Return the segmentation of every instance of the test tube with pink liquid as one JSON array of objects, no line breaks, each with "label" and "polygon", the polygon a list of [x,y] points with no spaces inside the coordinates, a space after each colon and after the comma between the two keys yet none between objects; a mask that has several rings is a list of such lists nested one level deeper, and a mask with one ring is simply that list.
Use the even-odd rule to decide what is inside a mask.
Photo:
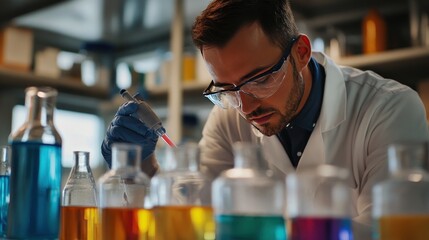
[{"label": "test tube with pink liquid", "polygon": [[145,101],[138,99],[135,98],[130,95],[127,90],[123,89],[120,92],[121,96],[125,99],[129,101],[133,101],[139,104],[139,108],[137,112],[136,112],[138,119],[142,122],[150,129],[151,129],[160,137],[171,147],[176,147],[176,146],[173,142],[167,135],[164,128],[162,127],[162,123],[158,116],[157,116],[151,108]]}]

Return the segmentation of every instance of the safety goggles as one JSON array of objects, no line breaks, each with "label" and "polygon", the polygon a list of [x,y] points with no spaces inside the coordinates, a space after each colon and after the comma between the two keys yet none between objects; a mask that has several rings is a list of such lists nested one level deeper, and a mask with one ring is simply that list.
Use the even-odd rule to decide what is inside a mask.
[{"label": "safety goggles", "polygon": [[292,38],[287,48],[279,61],[272,67],[266,71],[253,77],[246,81],[238,85],[226,84],[228,85],[220,85],[216,86],[213,79],[207,89],[203,93],[203,95],[216,105],[225,109],[229,107],[237,108],[241,106],[241,101],[240,92],[244,93],[258,99],[263,99],[272,96],[278,89],[285,79],[287,66],[287,60],[290,54],[292,46],[298,38]]}]

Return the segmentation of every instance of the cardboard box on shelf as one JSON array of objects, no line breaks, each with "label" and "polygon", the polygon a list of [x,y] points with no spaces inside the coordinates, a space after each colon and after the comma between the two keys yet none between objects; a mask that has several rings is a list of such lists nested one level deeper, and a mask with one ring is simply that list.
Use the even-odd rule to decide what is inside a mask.
[{"label": "cardboard box on shelf", "polygon": [[31,30],[22,28],[12,27],[6,27],[0,31],[0,66],[2,66],[19,70],[29,71],[31,68],[32,59],[33,43],[33,34]]},{"label": "cardboard box on shelf", "polygon": [[57,64],[57,59],[59,51],[59,50],[55,48],[49,47],[50,48],[43,49],[43,50],[36,53],[35,60],[35,64],[34,71],[36,75],[41,76],[55,78],[59,78],[61,75],[61,71]]}]

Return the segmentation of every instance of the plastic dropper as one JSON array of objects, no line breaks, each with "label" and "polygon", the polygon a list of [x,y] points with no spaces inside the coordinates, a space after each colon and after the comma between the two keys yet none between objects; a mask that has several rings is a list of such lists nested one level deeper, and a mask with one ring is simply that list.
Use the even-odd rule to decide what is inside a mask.
[{"label": "plastic dropper", "polygon": [[145,124],[149,129],[151,129],[160,137],[171,147],[176,147],[176,146],[173,142],[167,135],[163,127],[162,128],[162,123],[158,116],[157,116],[151,108],[145,101],[132,97],[127,90],[121,88],[120,93],[121,95],[124,99],[138,103],[139,107],[139,108],[136,113],[139,120]]}]

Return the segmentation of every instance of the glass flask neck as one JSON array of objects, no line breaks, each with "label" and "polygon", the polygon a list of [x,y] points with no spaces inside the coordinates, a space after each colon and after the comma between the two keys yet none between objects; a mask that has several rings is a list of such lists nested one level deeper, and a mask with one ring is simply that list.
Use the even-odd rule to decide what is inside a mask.
[{"label": "glass flask neck", "polygon": [[81,151],[73,151],[74,156],[75,164],[72,169],[63,190],[62,199],[62,206],[97,206],[97,196],[95,183],[89,163],[89,152]]},{"label": "glass flask neck", "polygon": [[199,170],[199,155],[198,157],[199,151],[197,143],[188,143],[182,146],[174,148],[168,148],[166,151],[166,157],[165,161],[162,165],[162,171],[167,172],[177,171],[181,171],[198,172]]},{"label": "glass flask neck", "polygon": [[79,173],[84,174],[89,173],[92,175],[89,164],[89,152],[79,151],[75,151],[74,154],[75,164],[73,168],[73,170],[75,173]]},{"label": "glass flask neck", "polygon": [[116,170],[125,168],[140,169],[139,167],[141,159],[141,148],[139,145],[123,143],[115,143],[112,147],[112,170]]},{"label": "glass flask neck", "polygon": [[428,163],[428,142],[422,142],[420,143],[400,143],[389,146],[388,151],[388,160],[389,171],[391,175],[396,176],[406,175],[415,172],[419,173],[423,173],[427,171]]},{"label": "glass flask neck", "polygon": [[263,170],[267,168],[263,162],[263,159],[262,150],[260,146],[256,144],[243,142],[238,142],[233,145],[234,156],[234,168],[237,169],[246,169]]},{"label": "glass flask neck", "polygon": [[53,117],[56,99],[57,93],[55,89],[47,87],[39,88],[34,87],[26,88],[26,97],[25,104],[28,110],[27,123],[34,123],[36,122],[43,126],[53,125]]}]

